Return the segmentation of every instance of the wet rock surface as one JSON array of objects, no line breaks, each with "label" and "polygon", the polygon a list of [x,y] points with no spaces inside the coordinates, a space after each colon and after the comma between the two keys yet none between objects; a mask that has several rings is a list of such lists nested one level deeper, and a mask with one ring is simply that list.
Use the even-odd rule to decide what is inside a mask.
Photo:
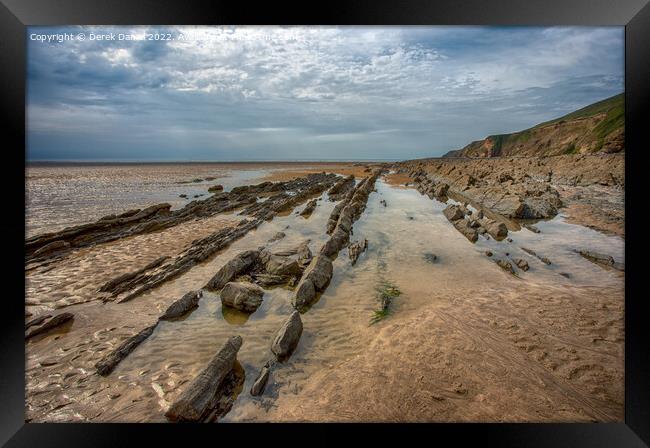
[{"label": "wet rock surface", "polygon": [[[169,203],[157,204],[141,210],[131,210],[116,216],[109,216],[92,223],[66,228],[61,231],[39,235],[29,238],[25,241],[26,261],[38,261],[70,249],[108,242],[134,235],[156,231],[171,227],[191,219],[208,217],[220,213],[246,207],[243,214],[252,216],[259,219],[270,219],[277,213],[299,204],[311,195],[319,193],[332,186],[340,177],[334,174],[319,173],[285,182],[266,182],[255,185],[238,187],[229,192],[218,193],[202,201],[192,201],[181,209],[172,211]],[[258,194],[276,193],[263,202],[257,202]],[[292,195],[287,192],[297,193]]]},{"label": "wet rock surface", "polygon": [[290,356],[298,344],[303,330],[303,324],[298,311],[294,311],[279,330],[271,346],[271,350],[279,360],[283,360]]},{"label": "wet rock surface", "polygon": [[348,249],[349,253],[349,257],[352,265],[356,264],[359,257],[368,247],[368,242],[366,238],[361,241],[356,241],[350,244]]},{"label": "wet rock surface", "polygon": [[34,319],[26,326],[28,327],[26,332],[25,339],[28,339],[38,335],[44,334],[74,319],[74,315],[68,312],[64,312],[53,316],[49,315]]},{"label": "wet rock surface", "polygon": [[181,317],[197,307],[199,301],[202,296],[202,291],[190,291],[184,295],[179,299],[170,305],[160,318],[162,320],[168,320]]},{"label": "wet rock surface", "polygon": [[258,286],[254,284],[246,282],[230,282],[225,285],[221,291],[221,300],[222,304],[245,312],[254,312],[262,303],[264,294],[264,290]]},{"label": "wet rock surface", "polygon": [[538,255],[534,250],[525,247],[521,247],[522,250],[527,253],[538,259],[543,263],[547,265],[551,265],[552,264],[550,260],[546,257]]},{"label": "wet rock surface", "polygon": [[256,262],[260,254],[259,250],[249,250],[239,254],[225,264],[213,277],[206,285],[205,288],[211,290],[220,290],[229,282],[239,275],[243,273]]},{"label": "wet rock surface", "polygon": [[239,350],[243,342],[241,336],[232,336],[216,354],[210,362],[184,390],[179,398],[173,403],[165,414],[167,418],[173,421],[200,421],[206,417],[219,399],[218,392],[221,385],[233,368]]},{"label": "wet rock surface", "polygon": [[327,227],[327,233],[332,235],[322,246],[318,256],[313,259],[310,265],[303,274],[299,282],[292,300],[294,307],[301,308],[309,305],[315,300],[317,292],[323,290],[331,279],[333,270],[331,260],[337,256],[340,250],[348,245],[353,223],[359,218],[365,209],[368,198],[374,187],[375,182],[383,170],[374,170],[372,175],[363,179],[355,188],[349,191],[341,202],[336,205],[328,220]]},{"label": "wet rock surface", "polygon": [[[479,160],[468,158],[429,159],[417,161],[400,162],[393,165],[397,172],[411,175],[418,191],[433,198],[451,194],[462,196],[498,214],[508,218],[525,219],[553,218],[564,204],[559,190],[565,187],[607,187],[611,190],[624,187],[624,156],[620,154],[601,154],[570,156],[500,158],[483,158]],[[573,196],[570,201],[580,205],[582,198]],[[595,208],[590,208],[592,212],[599,213]]]},{"label": "wet rock surface", "polygon": [[120,362],[134,350],[139,345],[151,335],[158,323],[145,328],[135,335],[126,340],[101,360],[94,365],[98,374],[104,376],[110,374]]},{"label": "wet rock surface", "polygon": [[621,271],[625,270],[623,263],[617,263],[612,256],[592,251],[586,250],[578,250],[577,252],[583,257],[588,260],[596,264],[613,268]]}]

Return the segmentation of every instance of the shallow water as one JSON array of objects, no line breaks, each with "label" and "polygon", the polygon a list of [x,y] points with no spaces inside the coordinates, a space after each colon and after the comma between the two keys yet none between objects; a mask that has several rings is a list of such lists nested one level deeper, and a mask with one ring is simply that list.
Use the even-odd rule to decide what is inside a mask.
[{"label": "shallow water", "polygon": [[[262,177],[280,168],[271,165],[214,163],[190,163],[148,164],[82,164],[28,165],[26,169],[26,231],[28,236],[60,230],[66,227],[93,221],[107,215],[120,213],[129,209],[142,208],[159,203],[167,202],[175,209],[180,208],[192,200],[205,198],[211,195],[207,190],[211,185],[222,184],[226,192],[236,186],[254,183]],[[185,194],[188,198],[180,198],[179,194]],[[204,180],[213,176],[214,180]],[[204,195],[198,198],[194,195]]]},{"label": "shallow water", "polygon": [[[346,250],[341,251],[335,262],[332,282],[318,300],[302,316],[305,331],[291,359],[274,367],[265,392],[261,397],[250,397],[249,390],[261,367],[271,356],[270,345],[275,333],[292,311],[290,290],[282,287],[267,290],[261,307],[250,316],[222,309],[218,294],[205,292],[197,309],[184,319],[160,323],[152,335],[122,362],[109,377],[99,381],[121,395],[102,405],[109,410],[97,419],[104,421],[165,421],[164,413],[184,387],[208,362],[229,336],[239,333],[245,341],[237,357],[246,374],[244,387],[225,421],[263,421],[276,419],[284,410],[276,404],[300,396],[303,387],[314,387],[312,379],[324,371],[336,371],[338,366],[365,355],[384,324],[435,306],[446,307],[451,304],[470,315],[489,306],[476,298],[476,290],[490,296],[502,292],[516,301],[511,307],[515,310],[527,307],[521,302],[531,291],[572,294],[580,288],[608,288],[622,291],[622,274],[593,264],[575,253],[574,249],[596,250],[612,255],[619,261],[623,259],[624,240],[565,222],[562,216],[536,225],[542,233],[536,234],[524,228],[508,234],[512,242],[483,238],[474,245],[453,228],[441,212],[446,205],[422,195],[412,189],[390,186],[380,180],[369,198],[366,210],[354,225],[351,240],[366,238],[370,246],[352,267]],[[324,194],[314,212],[308,219],[295,215],[303,206],[284,216],[278,216],[234,243],[216,257],[125,305],[112,303],[104,306],[104,312],[118,313],[126,307],[148,319],[162,312],[168,303],[190,290],[202,287],[221,266],[237,253],[264,245],[278,231],[286,232],[286,237],[268,246],[272,250],[289,249],[309,238],[311,251],[315,254],[327,238],[325,231],[327,219],[334,205]],[[370,325],[373,312],[379,308],[376,288],[387,280],[402,292],[391,304],[389,314],[381,323]],[[506,251],[512,257],[526,259],[531,267],[528,272],[518,272],[518,278],[504,272],[492,260],[505,256]],[[552,259],[549,267],[521,250],[522,245]],[[614,356],[617,370],[623,353],[604,345],[602,356]],[[622,344],[614,328],[613,343]],[[426,257],[433,252],[437,259],[432,263]],[[574,294],[582,300],[586,293],[580,290]],[[495,253],[491,259],[483,253],[488,249]],[[559,274],[569,273],[570,279]]]}]

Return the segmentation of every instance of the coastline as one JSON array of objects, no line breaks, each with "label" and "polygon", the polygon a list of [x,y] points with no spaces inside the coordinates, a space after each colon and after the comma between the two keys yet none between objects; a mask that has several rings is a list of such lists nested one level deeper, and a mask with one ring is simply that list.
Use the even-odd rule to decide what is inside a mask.
[{"label": "coastline", "polygon": [[[622,421],[623,410],[623,275],[568,251],[579,248],[609,252],[620,261],[624,241],[572,223],[560,214],[535,221],[539,235],[519,225],[507,233],[512,241],[480,238],[475,244],[467,240],[442,212],[454,199],[442,201],[432,192],[443,181],[453,190],[459,184],[453,176],[436,177],[432,185],[400,169],[430,171],[420,160],[397,163],[356,165],[350,163],[290,164],[245,180],[244,185],[297,180],[329,168],[343,176],[354,175],[358,182],[380,166],[388,170],[379,178],[350,239],[368,238],[369,247],[351,267],[346,247],[333,262],[332,282],[302,316],[305,331],[290,361],[273,371],[265,394],[255,399],[248,392],[268,352],[269,342],[289,311],[292,286],[266,289],[262,307],[252,315],[228,314],[216,294],[205,291],[198,308],[180,321],[160,324],[149,338],[122,361],[113,374],[103,378],[95,373],[93,365],[127,338],[156,321],[158,315],[187,291],[200,288],[237,253],[263,246],[280,253],[306,241],[314,255],[326,240],[326,221],[338,202],[329,200],[327,194],[310,196],[272,217],[188,271],[125,303],[98,300],[97,290],[107,280],[142,267],[163,254],[174,259],[199,239],[246,220],[242,207],[210,217],[200,216],[172,227],[73,250],[32,265],[27,272],[29,320],[46,313],[73,312],[73,323],[27,341],[27,412],[29,421],[165,421],[164,413],[229,334],[241,332],[245,343],[237,356],[246,377],[223,421]],[[394,282],[402,294],[394,300],[390,314],[377,324],[368,324],[376,304],[376,287],[381,278]],[[514,277],[493,263],[496,257],[527,259],[529,268]],[[510,409],[504,399],[523,390],[534,391],[535,401]],[[549,267],[520,249],[529,246],[553,260]],[[311,196],[317,198],[315,210],[306,218],[298,214]],[[109,274],[97,275],[108,265],[115,266]],[[275,193],[258,195],[261,204]],[[517,181],[503,187],[518,191]],[[287,234],[275,243],[269,243],[279,233]],[[432,251],[436,256],[432,264],[425,255]],[[485,175],[486,182],[502,172]],[[207,191],[208,181],[196,184]],[[33,302],[36,297],[56,300]],[[466,162],[448,162],[457,167]],[[477,372],[473,366],[488,366]]]}]

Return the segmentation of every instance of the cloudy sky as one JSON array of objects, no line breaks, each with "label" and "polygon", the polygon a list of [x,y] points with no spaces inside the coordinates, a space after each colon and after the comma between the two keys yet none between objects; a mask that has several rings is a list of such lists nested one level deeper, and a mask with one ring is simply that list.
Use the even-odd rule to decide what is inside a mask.
[{"label": "cloudy sky", "polygon": [[[321,28],[271,27],[144,28],[102,27],[30,27],[28,31],[27,139],[29,160],[269,160],[396,159],[436,156],[491,134],[515,132],[623,91],[624,32],[622,27],[531,28],[527,27],[332,27]],[[135,36],[134,41],[92,41],[91,35],[111,33]],[[150,41],[142,39],[146,33],[170,33],[172,41]],[[63,42],[35,40],[58,33],[70,33],[74,38]]]}]

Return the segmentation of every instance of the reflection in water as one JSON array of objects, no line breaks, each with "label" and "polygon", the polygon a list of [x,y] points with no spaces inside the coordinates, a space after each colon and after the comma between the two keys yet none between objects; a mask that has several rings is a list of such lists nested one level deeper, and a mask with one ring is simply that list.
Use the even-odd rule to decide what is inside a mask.
[{"label": "reflection in water", "polygon": [[245,324],[248,320],[251,314],[252,313],[247,313],[228,306],[222,306],[221,309],[222,315],[225,321],[234,326],[241,326]]}]

